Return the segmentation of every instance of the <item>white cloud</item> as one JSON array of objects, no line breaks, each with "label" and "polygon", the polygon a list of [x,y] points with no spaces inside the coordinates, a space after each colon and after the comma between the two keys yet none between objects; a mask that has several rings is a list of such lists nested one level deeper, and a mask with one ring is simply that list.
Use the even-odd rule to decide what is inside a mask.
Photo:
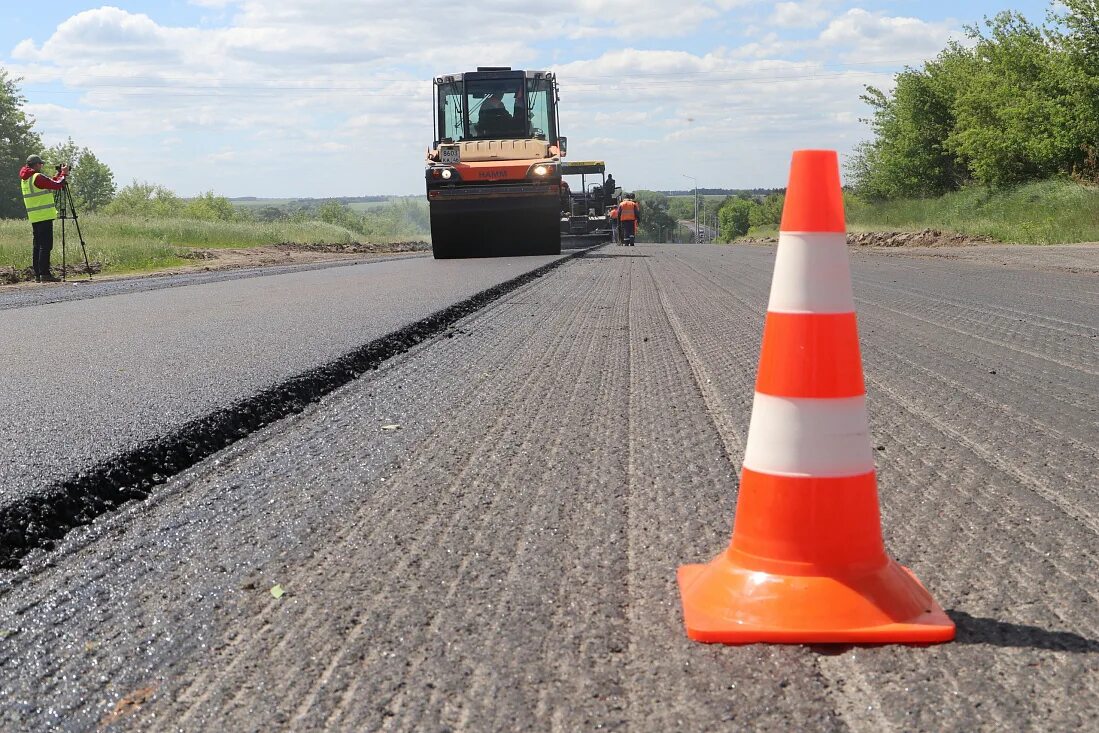
[{"label": "white cloud", "polygon": [[769,19],[771,25],[787,28],[814,28],[830,18],[832,14],[827,8],[825,0],[802,0],[798,2],[777,2]]},{"label": "white cloud", "polygon": [[[431,140],[431,75],[491,64],[553,68],[561,78],[563,126],[574,158],[606,158],[629,186],[672,187],[685,165],[713,185],[775,185],[785,173],[786,151],[803,145],[849,147],[861,133],[859,93],[866,82],[888,87],[890,75],[836,64],[837,55],[848,62],[920,57],[938,52],[953,26],[854,10],[833,19],[816,39],[793,41],[776,29],[733,48],[675,41],[692,51],[662,49],[663,40],[747,18],[762,22],[759,0],[637,0],[624,8],[618,0],[564,0],[535,12],[511,0],[482,0],[474,13],[451,12],[442,23],[419,2],[308,0],[192,0],[192,4],[227,10],[224,21],[212,27],[170,28],[150,16],[108,6],[81,12],[62,22],[45,41],[23,40],[12,50],[14,74],[25,77],[29,97],[64,84],[65,93],[31,106],[48,144],[71,135],[113,165],[120,180],[157,179],[186,194],[211,189],[231,195],[293,195],[307,188],[316,195],[415,191],[421,186],[423,151]],[[768,7],[776,21],[825,23],[828,0],[802,0]],[[332,191],[302,183],[325,168],[357,171],[353,178],[331,177]],[[575,48],[596,48],[578,60]],[[581,40],[571,47],[561,34]]]},{"label": "white cloud", "polygon": [[856,8],[833,20],[820,35],[822,45],[840,50],[842,59],[856,58],[868,61],[880,60],[885,61],[904,59],[932,57],[945,47],[946,43],[958,34],[956,24],[952,22],[929,22],[913,17],[893,17]]}]

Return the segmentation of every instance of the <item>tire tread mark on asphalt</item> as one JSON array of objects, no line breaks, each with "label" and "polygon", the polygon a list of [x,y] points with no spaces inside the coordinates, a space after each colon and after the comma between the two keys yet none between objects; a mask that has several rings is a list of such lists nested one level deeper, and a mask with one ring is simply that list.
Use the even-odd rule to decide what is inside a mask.
[{"label": "tire tread mark on asphalt", "polygon": [[1093,534],[1099,534],[1099,519],[1082,507],[1074,504],[1065,499],[1062,494],[1045,486],[1041,479],[1003,459],[989,448],[970,438],[964,433],[923,407],[898,395],[894,389],[886,385],[882,380],[868,376],[867,382],[902,405],[905,409],[936,428],[979,456],[987,463],[1012,476],[1036,495],[1057,508],[1065,515],[1085,526]]},{"label": "tire tread mark on asphalt", "polygon": [[288,379],[253,396],[192,421],[156,439],[22,499],[0,509],[0,567],[13,568],[30,549],[49,545],[73,527],[89,523],[97,516],[129,500],[144,498],[156,485],[266,425],[303,410],[309,404],[442,330],[460,319],[586,252],[580,251],[490,288],[387,336],[375,340],[331,362]]},{"label": "tire tread mark on asphalt", "polygon": [[[876,307],[892,312],[936,329],[951,331],[968,338],[976,339],[1034,359],[1049,362],[1076,371],[1099,376],[1099,371],[1095,371],[1084,366],[1015,346],[1009,343],[990,338],[947,324],[930,319],[920,317],[908,312],[879,303],[875,303]],[[856,298],[856,302],[869,303],[865,298]]]},{"label": "tire tread mark on asphalt", "polygon": [[[542,385],[542,406],[534,414],[528,436],[537,434],[538,426],[557,425],[548,446],[529,438],[520,447],[519,452],[537,451],[544,454],[544,465],[554,466],[568,435],[567,425],[574,422],[561,416],[575,416],[584,372],[592,371],[593,359],[596,355],[594,332],[588,331],[585,337],[575,325],[593,321],[590,317],[595,300],[591,298],[581,301],[585,307],[576,309],[561,332],[558,344],[567,343],[565,337],[571,334],[573,346],[582,346],[583,356],[577,360],[572,349],[567,360],[575,367],[575,374],[570,370],[552,376],[551,364],[557,363],[552,354],[547,356],[544,369],[534,369]],[[530,509],[541,508],[543,513],[528,511],[517,535],[516,548],[503,580],[504,587],[510,590],[498,601],[505,607],[509,605],[515,589],[524,585],[516,582],[523,568],[519,562],[530,543],[532,530],[539,528],[538,521],[552,519],[560,510],[547,494],[550,481],[540,481],[538,473],[527,473],[540,487],[525,501]],[[469,683],[470,696],[476,700],[488,701],[496,699],[499,681],[495,671],[482,664],[475,667]],[[500,718],[489,702],[486,710],[480,710],[480,720],[491,720],[491,729],[502,730],[518,722]],[[529,471],[521,461],[513,461],[501,483],[517,486],[519,473]],[[504,617],[501,612],[483,633],[490,638],[499,636]],[[469,706],[460,729],[473,730],[481,726],[472,717],[476,706]],[[546,711],[550,691],[543,687],[534,706],[534,712]],[[558,414],[560,401],[548,399],[549,394],[561,388],[564,393],[564,409]],[[563,619],[567,611],[558,605],[550,621]],[[558,727],[560,723],[552,718],[551,730],[568,730],[568,726]],[[557,665],[565,664],[558,654]],[[555,706],[555,714],[563,712]]]},{"label": "tire tread mark on asphalt", "polygon": [[[549,331],[559,333],[553,345],[549,350],[538,352],[534,361],[528,365],[528,373],[536,377],[528,381],[529,391],[507,390],[507,402],[513,405],[538,404],[539,408],[526,414],[503,405],[499,412],[509,416],[508,427],[502,434],[536,435],[541,426],[552,425],[561,419],[549,405],[559,405],[560,401],[547,399],[555,391],[563,390],[567,393],[565,415],[574,414],[578,406],[579,385],[585,372],[591,372],[595,333],[587,334],[585,347],[578,348],[584,341],[576,331],[577,324],[589,321],[595,301],[589,297],[561,311],[560,317],[547,325]],[[516,552],[502,553],[509,559],[505,576],[501,583],[507,590],[495,603],[504,608],[522,605],[522,598],[514,599],[518,579],[519,562],[525,548],[530,545],[531,532],[518,530]],[[463,706],[462,715],[453,721],[459,730],[511,728],[515,721],[498,721],[488,724],[494,714],[493,707]],[[495,700],[503,690],[496,689],[498,672],[478,665],[471,670],[466,692],[473,699]],[[530,507],[519,522],[529,530],[540,516],[548,520],[554,519],[559,508],[547,515],[543,512],[554,505],[542,488],[524,501]],[[528,470],[519,463],[513,464],[505,475],[498,475],[489,460],[481,479],[486,485],[518,483],[520,471]],[[557,689],[547,685],[533,703],[533,715],[546,714],[551,721],[563,711],[556,704],[552,710],[546,709]],[[516,450],[521,454],[535,451],[541,455],[536,463],[554,464],[553,453],[546,455],[541,446],[525,437]],[[499,631],[504,616],[501,612],[481,635],[488,644]],[[494,554],[490,535],[478,534],[478,544],[489,558]],[[569,365],[554,377],[538,367],[560,362]],[[561,425],[553,436],[553,449],[559,452],[566,437]],[[550,618],[551,623],[566,618],[562,615],[570,612],[567,605],[558,605]],[[550,663],[564,670],[568,663],[558,658]],[[570,584],[566,575],[559,587],[561,593]],[[419,716],[405,717],[408,725],[414,725]],[[542,644],[560,644],[560,639],[546,639]],[[584,354],[580,360],[569,356],[579,350]],[[400,728],[400,717],[393,717],[394,725]],[[603,291],[602,284],[597,284],[592,291]],[[479,696],[473,693],[477,688],[485,692]],[[530,478],[538,482],[538,473],[533,473]],[[542,507],[543,515],[531,510]],[[605,370],[596,368],[596,374],[603,374]],[[489,435],[486,441],[494,443],[493,436]],[[477,582],[475,576],[466,582]]]},{"label": "tire tread mark on asphalt", "polygon": [[[528,376],[527,381],[528,385],[533,384],[534,390],[520,390],[508,389],[506,392],[512,400],[516,400],[522,402],[533,400],[537,403],[537,399],[540,393],[544,391],[547,375],[541,374],[538,380],[539,384],[534,384],[538,370],[528,368],[525,372]],[[560,350],[569,345],[559,339],[557,347],[548,352],[540,352],[536,355],[538,361],[548,360],[554,363],[562,362],[567,363],[564,351],[557,353]],[[408,548],[407,557],[412,557],[427,551],[426,543],[424,547],[416,546]],[[399,708],[399,705],[390,704],[387,709],[392,713],[397,713],[388,719],[394,724],[401,719],[400,710],[393,710],[394,707]],[[393,634],[400,633],[400,629],[402,622],[400,618],[395,618],[390,626]],[[491,446],[499,436],[494,436],[491,429],[486,437],[486,446]],[[250,644],[253,648],[257,648],[262,651],[264,645],[262,640],[253,639]],[[346,689],[345,699],[355,697],[354,692],[354,683]],[[502,424],[509,411],[505,409],[496,411],[500,418],[498,422]],[[340,717],[328,717],[328,725],[339,725]],[[446,544],[449,538],[435,535],[434,540]],[[540,417],[535,415],[533,422],[541,422],[548,418],[544,415]],[[399,574],[405,570],[398,567],[391,570]],[[431,537],[433,533],[426,527],[425,536]],[[332,562],[338,562],[339,553],[336,552]],[[469,479],[460,479],[458,483],[470,483]],[[350,717],[354,717],[352,711],[348,709],[347,714]],[[420,660],[414,659],[410,661],[416,665]],[[391,489],[395,490],[399,487],[395,483]],[[378,524],[384,525],[388,523],[388,521],[383,521]],[[440,431],[445,431],[445,426],[440,426]],[[284,694],[284,691],[277,690],[277,694]],[[515,430],[519,430],[521,426],[513,426]],[[567,385],[569,382],[567,376],[564,377]],[[415,714],[415,711],[410,709],[409,714]],[[302,629],[301,633],[305,633],[309,629]],[[537,286],[539,287],[548,287],[548,284]],[[564,317],[569,318],[569,314],[565,312]],[[471,510],[476,503],[474,502],[470,506]],[[528,420],[532,419],[528,416],[523,419]],[[534,365],[529,363],[528,367]],[[510,556],[514,556],[513,552]],[[575,387],[573,391],[575,394]]]},{"label": "tire tread mark on asphalt", "polygon": [[[878,356],[885,362],[891,360],[899,362],[910,371],[921,374],[930,381],[940,383],[947,393],[965,396],[971,403],[985,407],[983,414],[1001,412],[1009,416],[1013,424],[1024,429],[1024,433],[1037,449],[1044,449],[1047,454],[1034,456],[1037,461],[1044,457],[1047,462],[1046,467],[1051,467],[1048,462],[1056,460],[1065,446],[1071,446],[1077,454],[1088,454],[1093,459],[1099,462],[1099,447],[1079,440],[1065,431],[1052,426],[1021,411],[1012,404],[994,400],[960,381],[948,377],[940,370],[935,370],[921,365],[893,350],[882,350]],[[1041,434],[1044,438],[1035,440],[1035,433]],[[990,452],[994,452],[994,446],[986,446]]]},{"label": "tire tread mark on asphalt", "polygon": [[[1003,383],[989,390],[1009,393],[1016,403],[1037,414],[1046,413],[1050,418],[1055,417],[1064,428],[1085,432],[1094,429],[1099,419],[1094,416],[1096,410],[1088,404],[1087,389],[1081,390],[1078,382],[1074,383],[1060,369],[1058,373],[1044,372],[1042,380],[1033,379],[1033,372],[1009,362],[995,369],[997,380]],[[935,354],[941,373],[952,369],[960,385],[961,376],[978,369],[977,377],[985,380],[986,388],[988,379],[986,364],[1002,364],[1002,357],[961,350],[959,342],[933,337],[888,319],[888,314],[879,314],[869,305],[860,312],[860,330],[867,332],[880,328],[896,334],[895,343],[904,342],[913,347],[919,347],[920,355]],[[876,360],[899,355],[898,350],[871,343],[864,350],[868,363],[868,373],[885,372]],[[926,367],[920,367],[922,373],[937,374]],[[905,363],[916,363],[911,359],[906,359]],[[965,387],[970,391],[977,392],[971,387]]]},{"label": "tire tread mark on asphalt", "polygon": [[743,457],[745,438],[730,418],[723,406],[723,399],[717,391],[711,374],[706,367],[697,350],[689,340],[683,324],[669,303],[665,291],[658,284],[649,265],[647,273],[658,296],[664,317],[668,319],[671,330],[692,371],[695,384],[706,407],[706,412],[712,421],[725,449],[725,455],[731,466],[735,467],[739,457]]},{"label": "tire tread mark on asphalt", "polygon": [[[734,356],[728,353],[732,346],[705,349],[693,342],[714,342],[712,325],[721,321],[737,322],[736,328],[742,332],[762,331],[762,317],[755,303],[738,293],[735,298],[748,306],[746,316],[737,313],[702,289],[689,287],[690,281],[706,280],[714,285],[714,289],[733,296],[735,292],[706,272],[683,260],[666,269],[667,288],[654,284],[660,294],[661,304],[680,346],[691,365],[697,383],[715,427],[725,443],[727,459],[734,470],[742,459],[747,432],[746,427],[739,428],[730,410],[741,411],[740,424],[746,426],[754,393],[754,383],[744,383],[738,399],[728,381],[703,366],[707,360],[714,365],[725,365],[734,358],[737,364],[746,365],[758,361],[758,340],[749,340],[750,346]],[[836,717],[830,724],[837,729],[853,731],[887,731],[893,729],[880,713],[880,699],[877,693],[861,676],[856,665],[848,658],[832,659],[819,654],[799,661],[813,668],[813,674],[828,683],[827,694],[830,712]],[[691,293],[691,297],[678,299],[673,306],[667,293]],[[746,377],[750,380],[756,372],[745,368],[742,373]],[[708,324],[712,328],[699,330],[699,324]],[[684,317],[680,319],[676,310],[684,309]],[[747,353],[753,346],[757,349],[754,354]]]},{"label": "tire tread mark on asphalt", "polygon": [[[463,557],[442,594],[444,599],[453,597],[459,587],[464,572],[475,554],[476,537],[471,545],[463,545],[455,540],[455,533],[464,528],[453,520],[459,511],[450,514],[439,512],[419,528],[420,540],[407,549],[406,559],[390,570],[394,574],[407,573],[411,560],[430,554],[433,545],[463,547]],[[477,469],[478,462],[488,460],[495,443],[494,437],[498,437],[512,416],[508,410],[498,410],[493,424],[486,429],[484,439],[474,450],[463,457],[447,479],[446,493],[458,495],[462,487],[476,486],[484,481],[484,471]],[[359,679],[354,677],[327,716],[325,722],[327,726],[347,724],[346,718],[353,717],[359,689]],[[525,381],[511,394],[517,399],[529,399],[538,379],[544,375],[537,369],[533,368],[527,371]],[[395,724],[403,712],[402,702],[408,691],[406,687],[384,702],[387,713]],[[440,602],[426,625],[426,633],[430,635],[438,633],[446,605]],[[410,662],[408,674],[414,674],[429,657],[428,650],[421,648]],[[388,628],[396,635],[406,618],[396,613]],[[441,430],[435,432],[429,440],[433,444],[446,445],[447,435]],[[548,356],[556,356],[562,347],[563,338],[549,348]],[[391,490],[399,491],[402,485],[400,475],[391,478]],[[309,712],[309,707],[299,711],[299,721]],[[447,524],[440,530],[436,528],[441,522]],[[476,494],[469,492],[470,498]]]},{"label": "tire tread mark on asphalt", "polygon": [[[736,471],[697,384],[695,373],[663,306],[654,279],[639,267],[642,276],[635,278],[631,329],[635,382],[633,406],[635,491],[631,524],[637,555],[630,572],[638,595],[632,605],[630,678],[638,688],[630,697],[630,722],[636,730],[807,730],[842,731],[845,727],[829,703],[827,684],[809,656],[797,647],[704,645],[688,639],[683,628],[675,574],[677,564],[708,560],[728,543],[737,482]],[[663,272],[659,282],[669,304],[677,310],[691,300],[724,301],[714,285],[694,278],[689,288],[676,287],[675,274],[684,272],[675,250],[653,255]],[[695,352],[718,355],[721,368],[741,356],[719,346],[732,338],[728,326],[681,315],[678,322],[695,326],[702,341],[694,343]],[[665,700],[676,700],[674,705],[663,704],[643,691],[661,688]],[[704,721],[684,714],[685,709],[707,710]],[[748,327],[739,317],[729,325],[738,332]],[[796,700],[786,693],[797,689]]]},{"label": "tire tread mark on asphalt", "polygon": [[[555,359],[561,357],[567,344],[565,331],[557,330],[558,337],[546,350],[527,360],[525,375],[520,385],[513,385],[507,390],[500,390],[490,382],[485,384],[486,393],[500,391],[504,396],[500,399],[495,421],[483,437],[481,443],[463,464],[461,476],[448,476],[450,491],[464,484],[482,486],[482,495],[501,478],[484,467],[493,464],[491,456],[499,442],[510,434],[528,434],[532,431],[514,425],[514,412],[507,407],[509,402],[524,403],[535,400],[546,374],[538,365],[542,359]],[[474,556],[482,557],[481,552],[492,553],[488,541],[481,532],[473,533],[464,544],[454,540],[455,534],[467,529],[460,522],[452,521],[444,535],[434,539],[463,548],[463,557],[451,579],[451,593],[463,587],[463,574]],[[327,719],[326,724],[331,725],[356,716],[352,704],[358,680],[354,680]],[[416,650],[410,671],[414,673],[432,657],[434,650],[425,645]],[[388,708],[394,725],[399,723],[401,712],[405,720],[415,716],[415,712],[400,710],[400,697],[394,697]],[[429,634],[439,634],[441,622],[447,619],[441,604],[427,627]],[[413,545],[409,554],[429,553],[431,532],[422,532],[425,542]],[[450,712],[454,725],[459,725],[470,713],[469,707],[463,705]],[[455,510],[451,516],[472,515],[477,512],[473,502]],[[451,431],[444,426],[431,439],[445,445]],[[570,311],[563,309],[555,314],[555,323],[566,321],[570,316]],[[514,571],[517,552],[507,553],[509,573]],[[401,620],[399,613],[390,628],[400,629]],[[511,356],[518,350],[518,343],[509,345]],[[524,539],[524,535],[517,533],[516,548]],[[430,469],[426,460],[420,468],[425,471]],[[440,703],[436,690],[434,703]],[[513,305],[515,300],[500,306]],[[485,466],[476,465],[483,460]]]},{"label": "tire tread mark on asphalt", "polygon": [[[423,541],[409,550],[391,572],[405,572],[412,561],[440,536],[435,534],[438,524],[448,519],[448,515],[442,512],[432,515],[430,523],[421,527]],[[276,602],[269,602],[257,618],[260,627],[253,636],[239,636],[231,642],[235,646],[247,642],[253,645],[269,631],[271,616],[280,605]],[[481,385],[488,381],[489,373],[478,373],[476,381],[471,383],[462,402],[456,412],[467,409],[478,397]],[[452,482],[457,482],[465,477],[475,459],[483,455],[483,451],[467,455],[461,463],[452,467]],[[475,328],[508,301],[502,300],[489,306],[475,316],[472,322],[464,325],[463,329]],[[234,655],[228,667],[221,671],[221,677],[231,677],[248,658],[244,655]],[[207,694],[195,699],[194,703],[184,714],[184,720],[189,721],[193,713],[208,702]],[[390,526],[402,505],[394,504],[383,520],[378,522],[379,527]],[[195,679],[187,688],[210,689],[211,680],[204,674]],[[364,613],[359,618],[350,631],[351,636],[356,637],[369,620]],[[499,410],[494,428],[497,429],[509,417],[506,411]],[[535,379],[537,372],[531,369],[527,374],[523,390]],[[345,696],[349,701],[354,689],[354,682],[347,690]],[[441,437],[437,431],[429,440],[434,441]],[[342,657],[336,655],[331,662],[338,663]],[[492,444],[485,442],[485,451]],[[187,694],[186,689],[180,694],[185,698]],[[304,628],[308,628],[308,623],[303,623]],[[424,459],[431,454],[424,454]]]},{"label": "tire tread mark on asphalt", "polygon": [[[967,312],[984,313],[991,313],[1002,319],[1015,321],[1024,320],[1030,325],[1069,336],[1078,337],[1095,331],[1096,326],[1067,320],[1006,306],[999,306],[985,302],[978,304],[971,301],[964,301],[951,298],[938,291],[933,294],[896,286],[892,283],[888,284],[872,281],[864,278],[859,281],[860,288],[872,288],[888,294],[904,293],[916,300],[921,300],[938,305],[948,305]],[[876,302],[871,299],[865,298],[866,302]]]}]

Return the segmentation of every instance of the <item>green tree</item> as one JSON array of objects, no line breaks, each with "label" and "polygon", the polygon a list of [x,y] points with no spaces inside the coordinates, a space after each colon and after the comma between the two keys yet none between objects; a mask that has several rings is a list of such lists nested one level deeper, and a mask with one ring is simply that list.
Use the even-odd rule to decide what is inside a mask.
[{"label": "green tree", "polygon": [[184,202],[171,190],[158,184],[135,181],[118,191],[114,198],[103,210],[107,215],[126,215],[150,218],[168,218],[181,216],[184,209]]},{"label": "green tree", "polygon": [[188,201],[183,208],[182,215],[189,218],[213,221],[233,221],[242,218],[231,202],[225,197],[215,195],[212,191],[208,191]]},{"label": "green tree", "polygon": [[[1067,29],[1061,40],[1078,56],[1080,61],[1094,68],[1099,67],[1099,0],[1060,0],[1050,12],[1050,20],[1056,25],[1060,25]],[[1057,12],[1062,6],[1064,11]]]},{"label": "green tree", "polygon": [[47,152],[47,161],[53,164],[67,163],[72,165],[70,191],[79,212],[100,210],[109,203],[116,193],[113,171],[87,148],[78,146],[71,137],[65,142],[52,146]]},{"label": "green tree", "polygon": [[669,240],[678,227],[677,221],[669,212],[669,198],[664,194],[659,192],[646,190],[638,190],[634,196],[641,209],[641,223],[638,229],[637,240],[647,242],[661,242]]},{"label": "green tree", "polygon": [[677,220],[682,220],[693,219],[694,215],[694,200],[693,196],[674,196],[669,198],[669,204],[668,211],[670,216]]},{"label": "green tree", "polygon": [[749,213],[749,223],[752,228],[771,229],[776,229],[780,226],[785,200],[785,194],[770,194],[753,206]]},{"label": "green tree", "polygon": [[277,206],[266,205],[260,208],[254,215],[255,219],[262,222],[284,221],[290,218],[290,213]]},{"label": "green tree", "polygon": [[1074,173],[1080,180],[1099,185],[1099,0],[1062,0],[1063,13],[1057,5],[1051,10],[1049,20],[1054,26],[1051,36],[1068,57],[1077,119],[1082,129],[1077,135],[1081,141],[1078,159],[1074,165]]},{"label": "green tree", "polygon": [[848,179],[859,194],[871,199],[936,196],[972,182],[988,186],[1006,186],[1068,174],[1099,181],[1099,0],[1069,0],[1054,4],[1044,27],[1035,25],[1018,13],[1004,12],[967,31],[972,42],[967,48],[954,43],[920,69],[906,69],[897,75],[891,95],[870,86],[863,97],[871,109],[872,140],[859,146],[847,164]]},{"label": "green tree", "polygon": [[973,178],[980,183],[999,186],[1046,178],[1061,172],[1068,172],[1080,158],[1081,133],[1079,101],[1072,89],[1079,71],[1050,44],[1045,33],[1018,14],[1005,12],[986,22],[986,30],[969,29],[977,44],[972,52],[980,62],[974,65],[954,104],[956,125],[945,141],[958,158],[966,161]]},{"label": "green tree", "polygon": [[731,241],[748,233],[750,226],[751,211],[757,206],[752,201],[744,198],[735,197],[727,200],[719,211],[719,220],[720,236],[723,241]]},{"label": "green tree", "polygon": [[859,147],[847,167],[848,176],[859,189],[872,198],[920,197],[938,195],[957,188],[966,176],[965,168],[945,143],[955,125],[953,104],[958,92],[958,84],[965,76],[970,62],[969,51],[957,45],[952,45],[921,70],[907,69],[896,76],[896,86],[891,96],[874,87],[868,87],[861,99],[873,109],[869,122],[875,134],[874,140]]},{"label": "green tree", "polygon": [[42,152],[41,138],[33,130],[34,119],[24,112],[23,107],[27,101],[18,88],[18,79],[10,77],[5,69],[0,68],[0,170],[4,171],[0,178],[0,218],[24,218],[26,214],[18,178],[15,174],[24,164],[29,155]]},{"label": "green tree", "polygon": [[336,201],[326,201],[319,206],[316,213],[316,218],[324,222],[342,227],[363,234],[363,219],[355,214],[349,207]]}]

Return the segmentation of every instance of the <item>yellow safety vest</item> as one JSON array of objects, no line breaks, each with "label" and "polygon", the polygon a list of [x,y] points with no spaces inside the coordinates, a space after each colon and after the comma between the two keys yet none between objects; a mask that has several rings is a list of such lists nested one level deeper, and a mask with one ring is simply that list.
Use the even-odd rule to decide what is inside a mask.
[{"label": "yellow safety vest", "polygon": [[49,189],[41,189],[34,186],[33,182],[38,173],[33,173],[28,179],[20,179],[21,186],[24,203],[28,213],[28,217],[31,223],[57,219],[57,212],[54,191]]}]

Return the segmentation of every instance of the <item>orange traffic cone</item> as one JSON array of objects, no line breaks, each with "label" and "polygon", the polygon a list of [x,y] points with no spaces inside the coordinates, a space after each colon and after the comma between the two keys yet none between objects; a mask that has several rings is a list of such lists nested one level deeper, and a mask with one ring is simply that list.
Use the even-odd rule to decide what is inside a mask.
[{"label": "orange traffic cone", "polygon": [[882,541],[875,472],[868,431],[864,386],[845,238],[845,224],[837,155],[832,151],[798,151],[794,155],[780,234],[731,546],[708,564],[681,566],[678,577],[688,637],[699,641],[729,643],[829,643],[939,642],[953,639],[956,627],[912,573],[887,556]]}]

